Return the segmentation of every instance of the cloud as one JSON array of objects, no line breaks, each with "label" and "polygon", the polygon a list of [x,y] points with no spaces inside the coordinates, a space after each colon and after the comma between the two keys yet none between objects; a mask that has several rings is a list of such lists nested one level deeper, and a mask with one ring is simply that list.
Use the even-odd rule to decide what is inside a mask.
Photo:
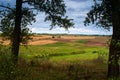
[{"label": "cloud", "polygon": [[84,23],[83,23],[85,19],[86,15],[89,11],[90,10],[92,5],[93,5],[93,0],[65,0],[65,1],[67,8],[66,7],[67,11],[66,15],[70,16],[68,17],[74,19],[75,27],[79,26],[80,25],[84,26]]},{"label": "cloud", "polygon": [[35,34],[36,32],[41,33],[45,33],[56,34],[54,33],[59,34],[84,34],[91,35],[95,34],[98,35],[96,34],[103,35],[107,35],[111,34],[111,32],[105,31],[95,30],[87,28],[71,28],[67,31],[63,28],[58,28],[58,27],[51,30],[50,30],[47,28],[40,27],[42,28],[39,27],[37,28],[32,28],[32,30]]}]

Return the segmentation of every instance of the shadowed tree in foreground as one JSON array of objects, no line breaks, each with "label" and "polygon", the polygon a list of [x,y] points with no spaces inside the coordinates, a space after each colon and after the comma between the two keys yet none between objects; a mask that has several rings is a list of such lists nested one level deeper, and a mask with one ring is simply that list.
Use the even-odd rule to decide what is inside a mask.
[{"label": "shadowed tree in foreground", "polygon": [[[68,19],[67,15],[66,17],[65,15],[66,11],[65,8],[65,4],[63,0],[16,0],[16,4],[15,9],[14,9],[8,5],[9,6],[2,5],[1,3],[0,7],[2,7],[4,12],[6,10],[8,11],[7,14],[8,12],[9,14],[9,10],[15,13],[15,18],[13,20],[15,21],[12,34],[12,50],[13,62],[16,64],[18,60],[19,51],[20,41],[21,37],[20,39],[21,33],[22,19],[26,19],[22,17],[26,17],[22,14],[24,14],[24,8],[28,10],[27,12],[31,12],[31,13],[35,15],[31,16],[27,16],[28,24],[29,22],[29,18],[33,17],[34,16],[38,14],[32,11],[36,10],[36,12],[44,12],[46,16],[45,21],[51,21],[51,29],[54,26],[59,25],[57,26],[64,27],[66,29],[67,29],[72,26],[75,25],[70,21],[73,19]],[[30,21],[30,23],[35,19],[33,18],[34,19]],[[3,14],[1,17],[1,19],[3,15],[4,16],[4,13]],[[28,15],[27,13],[25,14]],[[2,10],[1,13],[2,14]],[[2,27],[4,27],[3,25]],[[26,5],[23,5],[24,4]],[[24,22],[23,23],[24,25]]]},{"label": "shadowed tree in foreground", "polygon": [[98,25],[100,27],[102,27],[109,30],[112,26],[113,29],[113,32],[109,47],[109,52],[108,67],[108,77],[111,78],[109,77],[116,78],[116,79],[120,76],[119,69],[119,65],[120,49],[120,0],[94,0],[95,5],[94,3],[94,5],[87,15],[87,16],[84,22],[86,26],[87,25],[90,23],[94,23],[95,21],[97,26]]}]

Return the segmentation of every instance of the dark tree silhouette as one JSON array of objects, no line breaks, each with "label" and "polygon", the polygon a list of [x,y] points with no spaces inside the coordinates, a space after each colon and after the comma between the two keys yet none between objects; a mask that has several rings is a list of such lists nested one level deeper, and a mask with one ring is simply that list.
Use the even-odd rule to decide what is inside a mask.
[{"label": "dark tree silhouette", "polygon": [[[108,77],[117,78],[118,78],[120,74],[119,71],[119,65],[120,49],[120,0],[94,0],[94,4],[95,3],[93,7],[92,5],[92,10],[90,10],[84,22],[85,24],[86,25],[92,22],[92,23],[96,22],[96,26],[97,25],[104,28],[109,30],[111,26],[113,28],[113,32],[109,47],[109,52],[108,67]],[[96,2],[101,1],[98,3]]]},{"label": "dark tree silhouette", "polygon": [[20,43],[21,27],[21,23],[22,15],[22,0],[16,0],[16,6],[15,19],[15,26],[13,30],[13,34],[12,45],[12,52],[13,56],[12,54],[13,60],[13,62],[16,64],[18,60],[19,47]]}]

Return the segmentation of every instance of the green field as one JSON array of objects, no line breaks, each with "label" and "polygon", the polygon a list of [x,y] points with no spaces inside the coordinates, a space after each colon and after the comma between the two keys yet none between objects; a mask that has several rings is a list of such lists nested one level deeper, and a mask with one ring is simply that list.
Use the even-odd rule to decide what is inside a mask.
[{"label": "green field", "polygon": [[56,61],[54,62],[64,60],[64,61],[68,61],[72,62],[70,61],[86,60],[90,60],[97,59],[99,56],[98,55],[100,52],[102,56],[102,53],[108,53],[108,49],[107,47],[95,46],[90,47],[90,46],[85,45],[85,43],[88,41],[84,40],[81,40],[77,41],[79,40],[76,41],[71,43],[67,42],[59,42],[51,44],[39,45],[32,45],[25,48],[24,46],[21,46],[20,55],[21,56],[26,59],[38,59],[49,58],[50,61]]},{"label": "green field", "polygon": [[[30,45],[26,47],[24,46],[20,46],[19,64],[19,68],[8,67],[12,65],[7,63],[4,68],[0,68],[0,71],[3,71],[5,68],[5,71],[8,71],[3,75],[6,75],[7,74],[9,70],[13,70],[13,73],[10,73],[8,77],[8,78],[10,77],[14,78],[14,75],[16,80],[106,80],[107,66],[108,48],[107,46],[103,46],[89,45],[86,43],[90,41],[88,40],[81,40],[79,39],[71,42],[67,42],[61,41],[54,43],[50,44],[38,45]],[[9,62],[5,59],[5,62]],[[0,79],[2,79],[1,76]]]}]

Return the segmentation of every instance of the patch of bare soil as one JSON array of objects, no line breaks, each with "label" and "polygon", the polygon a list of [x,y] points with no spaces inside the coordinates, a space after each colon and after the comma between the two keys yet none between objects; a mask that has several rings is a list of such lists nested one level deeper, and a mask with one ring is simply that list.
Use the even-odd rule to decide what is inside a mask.
[{"label": "patch of bare soil", "polygon": [[85,39],[83,40],[88,39],[95,39],[95,36],[63,36],[62,39],[66,39],[74,41],[77,40],[82,40]]},{"label": "patch of bare soil", "polygon": [[39,40],[37,41],[32,41],[34,42],[30,41],[29,44],[30,45],[40,45],[49,44],[56,43],[58,41],[50,40]]},{"label": "patch of bare soil", "polygon": [[9,45],[10,43],[10,41],[9,40],[5,40],[1,38],[0,39],[0,44]]},{"label": "patch of bare soil", "polygon": [[95,37],[95,39],[89,40],[88,41],[86,44],[86,45],[91,46],[107,46],[107,41],[109,40],[108,37]]},{"label": "patch of bare soil", "polygon": [[108,44],[101,42],[88,41],[86,44],[86,45],[91,46],[106,46]]},{"label": "patch of bare soil", "polygon": [[48,39],[53,38],[49,35],[34,35],[36,36],[32,36],[32,37],[34,41],[39,40]]}]

